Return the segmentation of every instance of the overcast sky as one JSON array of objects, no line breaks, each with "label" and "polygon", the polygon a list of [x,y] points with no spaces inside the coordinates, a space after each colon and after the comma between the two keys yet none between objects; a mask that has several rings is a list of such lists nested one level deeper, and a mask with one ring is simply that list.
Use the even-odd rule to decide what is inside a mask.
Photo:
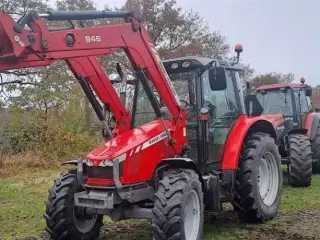
[{"label": "overcast sky", "polygon": [[[212,30],[217,30],[227,37],[229,44],[234,45],[241,42],[245,48],[242,57],[243,61],[249,63],[260,73],[271,72],[283,72],[285,73],[294,72],[297,82],[303,75],[308,83],[314,86],[320,83],[320,71],[318,57],[320,54],[320,29],[319,25],[320,21],[320,0],[177,0],[180,6],[186,10],[191,9],[200,13],[209,23]],[[96,0],[100,9],[106,4],[110,6],[121,6],[126,0]]]}]

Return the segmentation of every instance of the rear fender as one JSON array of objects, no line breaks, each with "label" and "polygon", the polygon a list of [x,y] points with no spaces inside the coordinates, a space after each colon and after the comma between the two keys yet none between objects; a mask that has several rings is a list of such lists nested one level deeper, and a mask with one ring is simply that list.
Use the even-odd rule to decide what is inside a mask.
[{"label": "rear fender", "polygon": [[273,124],[269,121],[263,116],[256,117],[252,117],[244,115],[241,115],[236,121],[233,126],[230,130],[226,140],[224,155],[222,160],[221,169],[224,170],[235,170],[238,168],[238,164],[242,147],[245,140],[247,136],[253,133],[258,132],[262,132],[268,134],[276,140],[276,133]]},{"label": "rear fender", "polygon": [[317,131],[317,129],[320,123],[320,114],[316,113],[311,113],[307,115],[305,122],[305,126],[304,126],[308,131],[307,135],[311,141],[315,138]]}]

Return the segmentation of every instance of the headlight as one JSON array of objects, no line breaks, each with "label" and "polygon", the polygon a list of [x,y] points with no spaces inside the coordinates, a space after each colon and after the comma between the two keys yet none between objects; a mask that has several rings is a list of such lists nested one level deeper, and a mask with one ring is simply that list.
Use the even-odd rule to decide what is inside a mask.
[{"label": "headlight", "polygon": [[190,66],[192,64],[188,61],[185,61],[182,63],[182,67],[186,68]]},{"label": "headlight", "polygon": [[87,159],[85,162],[87,166],[92,167],[90,166],[94,166],[92,162],[91,161]]},{"label": "headlight", "polygon": [[172,63],[171,66],[172,69],[177,69],[179,67],[178,63]]},{"label": "headlight", "polygon": [[99,165],[101,167],[112,167],[113,166],[113,162],[110,160],[106,160],[102,161]]}]

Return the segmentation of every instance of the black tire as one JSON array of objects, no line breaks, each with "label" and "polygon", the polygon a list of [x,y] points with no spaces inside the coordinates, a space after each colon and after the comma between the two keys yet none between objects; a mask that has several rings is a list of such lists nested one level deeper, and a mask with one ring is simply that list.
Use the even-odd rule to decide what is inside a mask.
[{"label": "black tire", "polygon": [[317,128],[316,135],[312,142],[312,145],[313,159],[315,159],[318,161],[314,163],[313,164],[313,173],[318,174],[320,174],[320,123]]},{"label": "black tire", "polygon": [[307,136],[300,134],[291,134],[288,139],[289,143],[290,164],[289,169],[289,181],[291,186],[296,187],[307,187],[311,185],[312,177],[312,156],[311,145],[310,141]]},{"label": "black tire", "polygon": [[186,169],[172,169],[165,173],[162,179],[158,183],[158,188],[155,197],[153,212],[154,215],[152,223],[153,237],[154,240],[184,240],[189,236],[185,236],[185,229],[184,227],[186,210],[186,201],[190,193],[196,194],[199,200],[199,205],[200,212],[198,216],[199,231],[193,240],[202,240],[203,231],[204,211],[202,186],[198,175],[194,170]]},{"label": "black tire", "polygon": [[77,177],[75,171],[72,171],[61,175],[58,179],[54,181],[54,185],[49,191],[49,196],[45,203],[46,203],[46,213],[44,216],[47,225],[46,230],[49,234],[52,239],[66,240],[64,239],[76,240],[80,239],[83,240],[96,239],[99,235],[100,230],[102,223],[103,216],[99,215],[97,217],[93,227],[85,233],[80,231],[77,227],[75,223],[74,210],[74,193],[80,192],[84,189],[78,184]]},{"label": "black tire", "polygon": [[[240,220],[250,223],[264,222],[273,219],[276,215],[280,204],[282,188],[281,158],[277,146],[274,141],[274,139],[267,134],[261,133],[254,133],[244,141],[243,147],[236,178],[235,194],[233,202],[234,209],[237,213]],[[262,157],[265,155],[272,159],[273,167],[272,166],[274,176],[270,178],[274,181],[272,196],[270,199],[271,203],[266,204],[262,198],[260,192],[260,174],[259,169]],[[270,191],[268,187],[268,195]]]}]

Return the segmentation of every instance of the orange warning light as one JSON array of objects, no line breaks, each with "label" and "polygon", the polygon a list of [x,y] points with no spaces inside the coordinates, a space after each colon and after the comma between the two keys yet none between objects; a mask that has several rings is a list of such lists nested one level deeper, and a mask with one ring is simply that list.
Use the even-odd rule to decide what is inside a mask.
[{"label": "orange warning light", "polygon": [[237,53],[241,53],[243,51],[243,47],[242,44],[237,44],[235,47],[235,52]]},{"label": "orange warning light", "polygon": [[305,79],[306,78],[302,77],[300,79],[301,84],[304,84],[305,83]]}]

